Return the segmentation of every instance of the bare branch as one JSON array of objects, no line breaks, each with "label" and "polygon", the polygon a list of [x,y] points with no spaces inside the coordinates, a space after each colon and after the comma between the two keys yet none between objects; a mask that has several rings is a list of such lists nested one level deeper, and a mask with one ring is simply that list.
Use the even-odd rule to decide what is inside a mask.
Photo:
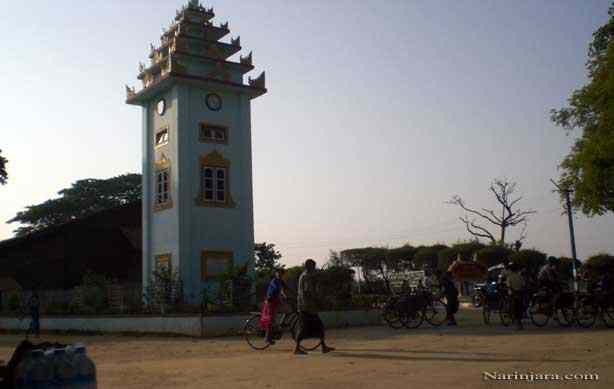
[{"label": "bare branch", "polygon": [[451,200],[446,203],[451,204],[452,204],[460,206],[465,211],[473,214],[483,218],[487,220],[491,223],[494,224],[498,224],[497,221],[492,219],[488,216],[476,210],[467,207],[464,203],[464,202],[460,196],[456,195]]},{"label": "bare branch", "polygon": [[[468,232],[473,235],[477,237],[479,237],[486,238],[491,240],[491,242],[496,242],[496,240],[492,234],[489,231],[482,227],[476,224],[472,221],[467,218],[460,217],[459,219],[464,223]],[[474,229],[481,231],[482,231],[482,233],[475,231]]]}]

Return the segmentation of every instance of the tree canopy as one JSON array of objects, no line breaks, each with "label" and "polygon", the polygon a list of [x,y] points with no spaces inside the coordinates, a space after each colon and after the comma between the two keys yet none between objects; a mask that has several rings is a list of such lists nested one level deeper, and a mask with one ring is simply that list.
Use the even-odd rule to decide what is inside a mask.
[{"label": "tree canopy", "polygon": [[5,185],[7,181],[8,177],[8,174],[6,169],[6,165],[8,162],[8,160],[2,156],[2,150],[0,150],[0,185]]},{"label": "tree canopy", "polygon": [[282,255],[275,247],[274,243],[261,242],[263,243],[256,243],[254,249],[255,255],[254,270],[259,277],[269,278],[276,270],[284,267],[280,262]]},{"label": "tree canopy", "polygon": [[85,179],[77,181],[69,188],[64,189],[59,192],[60,197],[48,200],[40,204],[28,206],[25,211],[21,211],[7,223],[17,222],[24,225],[15,230],[16,235],[21,236],[33,232],[81,218],[96,212],[120,206],[141,200],[141,174],[126,174],[106,179]]},{"label": "tree canopy", "polygon": [[574,90],[568,100],[568,107],[551,111],[551,120],[569,133],[573,130],[580,130],[580,135],[576,140],[569,153],[560,164],[561,174],[559,178],[559,185],[572,192],[572,204],[586,215],[592,216],[614,211],[614,3],[608,11],[609,21],[593,34],[593,39],[589,46],[587,66],[588,83],[579,89]]}]

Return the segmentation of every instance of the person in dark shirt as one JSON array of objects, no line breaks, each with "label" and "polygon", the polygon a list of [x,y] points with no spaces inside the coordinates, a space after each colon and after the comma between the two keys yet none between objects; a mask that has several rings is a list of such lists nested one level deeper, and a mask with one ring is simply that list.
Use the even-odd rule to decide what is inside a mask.
[{"label": "person in dark shirt", "polygon": [[449,326],[456,326],[457,324],[456,320],[454,315],[458,312],[459,306],[458,294],[458,290],[452,278],[452,274],[449,272],[445,272],[440,283],[444,297],[445,295],[447,302],[446,308],[448,323]]},{"label": "person in dark shirt", "polygon": [[267,313],[269,320],[262,322],[266,332],[266,341],[271,344],[274,344],[273,335],[274,324],[277,311],[282,298],[286,298],[285,292],[288,288],[282,278],[285,273],[285,269],[282,268],[275,271],[274,275],[267,288],[265,304],[263,308],[269,311]]}]

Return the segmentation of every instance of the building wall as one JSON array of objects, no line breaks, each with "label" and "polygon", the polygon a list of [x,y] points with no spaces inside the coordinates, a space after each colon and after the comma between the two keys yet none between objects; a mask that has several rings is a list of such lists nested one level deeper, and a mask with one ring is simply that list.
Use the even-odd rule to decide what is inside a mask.
[{"label": "building wall", "polygon": [[[144,279],[152,272],[155,255],[171,253],[173,268],[179,269],[187,296],[197,302],[205,284],[201,278],[201,254],[203,250],[232,251],[235,265],[240,265],[253,258],[253,213],[251,145],[250,102],[248,97],[235,92],[214,91],[222,97],[223,105],[220,111],[209,110],[205,103],[205,96],[211,92],[191,85],[176,84],[163,95],[167,103],[166,113],[160,117],[156,111],[157,97],[149,104],[144,133],[145,150],[144,155],[149,182],[142,187],[149,189],[144,195],[144,211],[149,214],[144,217],[143,240],[144,244],[143,259],[143,269]],[[201,169],[200,158],[215,150],[230,162],[229,175],[229,192],[235,204],[234,208],[222,208],[206,207],[196,203],[201,194]],[[152,211],[155,195],[155,171],[154,162],[162,160],[162,153],[170,162],[172,208],[156,212]],[[200,122],[226,126],[229,134],[227,144],[204,143],[199,141]],[[158,148],[153,147],[155,133],[162,128],[169,128],[169,144]],[[146,220],[151,220],[149,233]]]}]

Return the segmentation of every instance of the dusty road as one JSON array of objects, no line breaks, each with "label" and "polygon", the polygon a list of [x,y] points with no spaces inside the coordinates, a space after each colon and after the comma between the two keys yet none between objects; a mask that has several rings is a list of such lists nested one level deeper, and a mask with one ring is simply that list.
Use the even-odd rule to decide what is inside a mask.
[{"label": "dusty road", "polygon": [[[474,314],[464,313],[457,328],[423,328],[415,330],[392,330],[385,327],[357,328],[329,331],[330,343],[337,348],[336,352],[326,355],[315,352],[303,357],[291,355],[292,343],[283,340],[269,350],[258,352],[250,350],[241,338],[206,339],[102,336],[43,336],[42,339],[69,343],[80,341],[87,345],[89,353],[97,364],[99,388],[319,388],[323,389],[362,388],[472,388],[505,387],[509,382],[484,381],[482,372],[555,374],[582,373],[598,373],[599,381],[569,381],[514,383],[514,387],[614,388],[614,331],[601,327],[589,330],[551,328],[537,329],[530,326],[524,333],[497,326],[489,327],[481,325]],[[15,344],[20,338],[14,335],[0,335],[0,359],[8,360]]]}]

